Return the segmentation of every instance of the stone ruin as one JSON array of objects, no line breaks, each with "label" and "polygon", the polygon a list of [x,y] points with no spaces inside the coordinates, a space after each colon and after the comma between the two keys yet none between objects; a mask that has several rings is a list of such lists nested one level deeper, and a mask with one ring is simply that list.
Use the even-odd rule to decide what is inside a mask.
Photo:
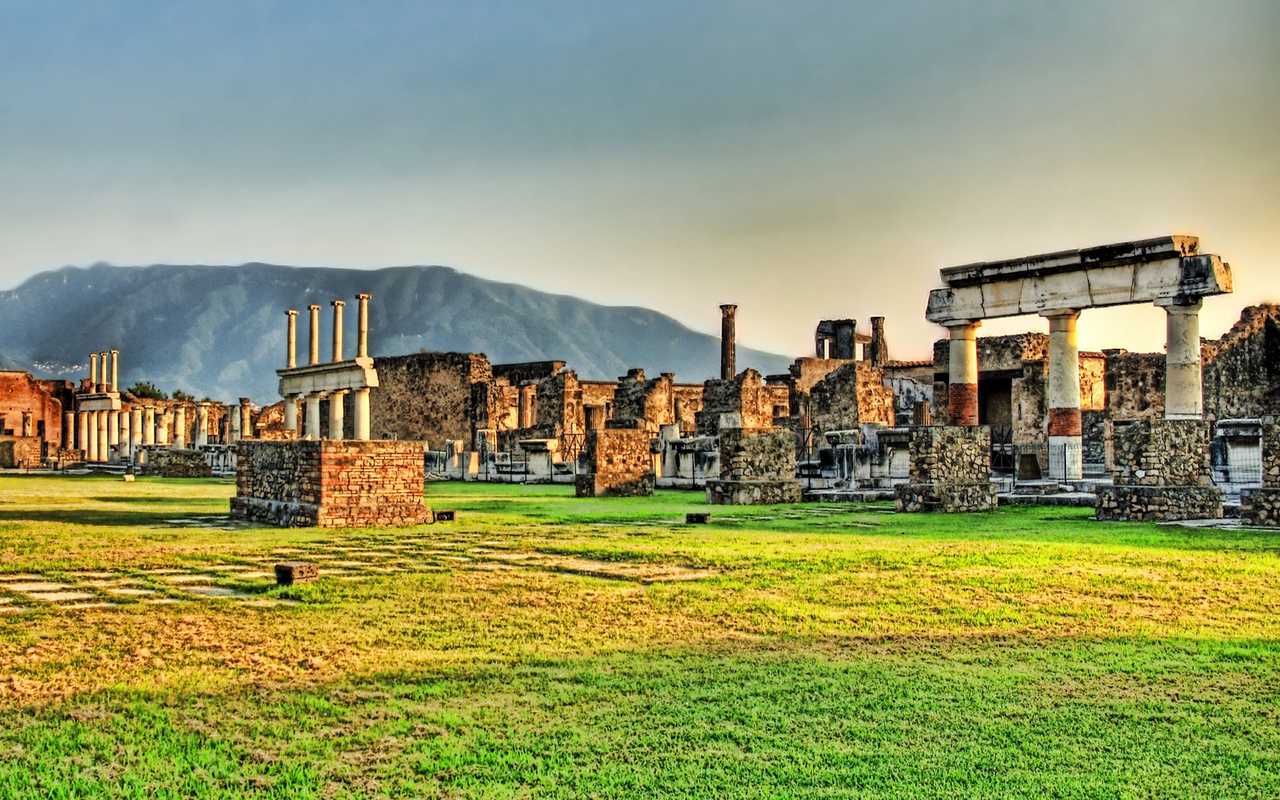
[{"label": "stone ruin", "polygon": [[[357,356],[346,360],[343,350],[342,300],[333,301],[333,359],[322,363],[319,357],[319,305],[310,306],[310,356],[308,365],[298,366],[296,356],[296,310],[288,310],[286,367],[277,371],[284,403],[284,425],[289,438],[277,441],[241,441],[238,454],[237,494],[231,503],[232,518],[273,525],[331,527],[413,525],[431,522],[431,510],[423,503],[424,475],[423,444],[415,441],[370,440],[370,390],[378,386],[378,376],[367,348],[369,294],[359,294]],[[353,439],[345,439],[345,407],[343,398],[349,395],[354,399]],[[321,399],[328,399],[327,427],[321,425]],[[305,403],[305,419],[299,421],[297,407],[300,397]]]}]

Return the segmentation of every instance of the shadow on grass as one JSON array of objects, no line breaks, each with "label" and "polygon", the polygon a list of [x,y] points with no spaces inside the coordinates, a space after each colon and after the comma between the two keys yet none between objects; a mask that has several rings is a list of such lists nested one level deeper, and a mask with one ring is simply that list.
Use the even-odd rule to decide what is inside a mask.
[{"label": "shadow on grass", "polygon": [[117,511],[93,509],[43,510],[32,509],[11,510],[0,510],[0,521],[36,523],[58,523],[74,525],[100,527],[120,526],[125,527],[167,527],[166,522],[171,519],[201,519],[213,516],[208,514],[192,515],[177,511],[153,512],[129,511]]}]

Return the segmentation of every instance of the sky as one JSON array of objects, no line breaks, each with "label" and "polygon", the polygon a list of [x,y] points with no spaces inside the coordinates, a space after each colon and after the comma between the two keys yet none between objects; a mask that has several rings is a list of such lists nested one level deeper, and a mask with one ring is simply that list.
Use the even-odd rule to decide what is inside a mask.
[{"label": "sky", "polygon": [[[925,358],[945,331],[923,320],[926,297],[944,267],[1186,232],[1233,266],[1236,293],[1206,300],[1201,334],[1216,338],[1252,303],[1280,299],[1280,264],[1271,237],[1280,224],[1280,3],[1268,0],[826,2],[735,0],[380,2],[108,2],[0,0],[0,289],[61,265],[250,262],[366,268],[429,263],[608,304],[650,306],[707,333],[719,333],[719,303],[737,303],[740,344],[790,355],[809,355],[818,319],[885,315],[892,358]],[[1080,347],[1160,351],[1164,342],[1163,311],[1146,306],[1084,312],[1079,323]],[[984,335],[1048,329],[1038,317],[984,324]]]}]

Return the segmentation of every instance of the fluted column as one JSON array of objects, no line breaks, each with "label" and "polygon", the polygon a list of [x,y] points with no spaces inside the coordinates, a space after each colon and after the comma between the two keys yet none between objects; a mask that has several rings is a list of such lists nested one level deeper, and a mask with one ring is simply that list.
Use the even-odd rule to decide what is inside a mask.
[{"label": "fluted column", "polygon": [[308,305],[310,316],[309,347],[309,365],[316,365],[320,363],[319,358],[319,312],[321,307],[316,304]]},{"label": "fluted column", "polygon": [[320,404],[322,394],[318,392],[306,394],[306,428],[304,438],[308,440],[318,440],[322,438]]},{"label": "fluted column", "polygon": [[1049,476],[1055,480],[1079,480],[1082,476],[1082,425],[1077,326],[1079,311],[1072,310],[1044,314],[1049,320],[1050,338],[1049,342],[1047,388],[1048,399]]},{"label": "fluted column", "polygon": [[354,391],[354,420],[353,433],[356,440],[366,441],[370,439],[370,388],[361,388]]},{"label": "fluted column", "polygon": [[344,418],[345,414],[344,405],[345,391],[336,391],[329,394],[329,418],[328,423],[329,439],[340,440],[344,439]]},{"label": "fluted column", "polygon": [[1194,303],[1182,304],[1172,302],[1163,306],[1166,313],[1167,333],[1166,356],[1165,419],[1201,419],[1203,415],[1201,355],[1198,316],[1203,300],[1197,299]]},{"label": "fluted column", "polygon": [[174,412],[174,438],[173,443],[175,449],[187,449],[187,435],[188,427],[185,414],[185,407],[179,404]]},{"label": "fluted column", "polygon": [[976,344],[976,332],[981,323],[976,321],[947,325],[950,334],[949,357],[948,416],[950,426],[976,426],[979,422],[978,397],[978,366]]},{"label": "fluted column", "polygon": [[732,380],[736,375],[736,305],[730,304],[724,304],[720,306],[722,313],[721,362],[721,380]]}]

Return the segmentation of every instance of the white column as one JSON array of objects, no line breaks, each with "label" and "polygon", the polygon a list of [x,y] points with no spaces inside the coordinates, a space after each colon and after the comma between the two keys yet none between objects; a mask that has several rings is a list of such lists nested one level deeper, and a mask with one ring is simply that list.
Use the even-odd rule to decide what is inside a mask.
[{"label": "white column", "polygon": [[144,417],[143,432],[145,445],[156,445],[156,421],[155,406],[151,405],[147,405],[144,409]]},{"label": "white column", "polygon": [[131,421],[130,444],[131,454],[136,455],[137,450],[143,442],[143,407],[134,405],[131,411],[132,423]]},{"label": "white column", "polygon": [[118,456],[120,440],[119,439],[119,411],[111,411],[107,413],[107,434],[109,447],[115,447],[117,456],[115,460],[119,460]]},{"label": "white column", "polygon": [[290,395],[285,397],[284,402],[284,429],[296,435],[298,430],[298,415],[297,411],[298,401],[296,395]]},{"label": "white column", "polygon": [[1072,310],[1044,314],[1049,320],[1050,335],[1048,359],[1048,405],[1049,477],[1055,480],[1079,480],[1082,476],[1082,428],[1077,327],[1079,312]]},{"label": "white column", "polygon": [[249,439],[255,438],[255,433],[252,424],[251,404],[249,398],[240,398],[240,405],[238,410],[232,409],[233,414],[238,413],[240,418],[240,429],[241,437]]},{"label": "white column", "polygon": [[1163,304],[1167,316],[1166,375],[1165,398],[1165,419],[1201,419],[1203,415],[1200,336],[1199,332],[1198,315],[1203,302],[1198,298],[1193,304]]},{"label": "white column", "polygon": [[132,457],[132,414],[126,410],[122,410],[119,415],[119,445],[118,452],[122,461],[129,461]]},{"label": "white column", "polygon": [[949,356],[948,423],[953,426],[975,426],[979,424],[978,398],[978,364],[976,346],[976,333],[981,321],[971,321],[946,326],[950,333]]},{"label": "white column", "polygon": [[90,382],[89,393],[97,393],[99,389],[98,384],[99,377],[98,368],[98,353],[90,353]]},{"label": "white column", "polygon": [[321,393],[314,392],[306,395],[305,406],[305,432],[303,437],[307,440],[318,440],[322,439],[320,405]]},{"label": "white column", "polygon": [[111,361],[109,391],[112,392],[118,392],[118,359],[119,351],[115,349],[110,350]]},{"label": "white column", "polygon": [[343,347],[343,309],[346,303],[341,300],[332,300],[331,304],[333,308],[333,362],[340,362],[344,360]]},{"label": "white column", "polygon": [[74,412],[69,411],[64,413],[63,428],[63,449],[71,450],[75,449],[75,432],[76,422]]},{"label": "white column", "polygon": [[100,378],[101,387],[100,391],[105,392],[110,391],[108,359],[109,351],[101,351],[100,358],[101,380]]},{"label": "white column", "polygon": [[295,309],[289,309],[285,312],[288,318],[287,339],[287,349],[286,368],[291,369],[296,368],[296,319],[299,312]]},{"label": "white column", "polygon": [[188,428],[185,415],[185,407],[180,405],[175,408],[175,420],[174,439],[173,441],[175,449],[187,449],[187,434]]},{"label": "white column", "polygon": [[228,419],[228,437],[230,442],[234,443],[241,439],[241,415],[238,407],[231,407]]},{"label": "white column", "polygon": [[97,426],[98,450],[97,448],[98,461],[105,462],[109,460],[108,429],[108,418],[109,416],[107,412],[97,412]]},{"label": "white column", "polygon": [[353,433],[356,440],[366,441],[370,439],[370,388],[361,388],[354,391],[354,428]]},{"label": "white column", "polygon": [[367,341],[368,327],[368,302],[371,295],[364,293],[356,294],[356,298],[359,302],[358,319],[358,324],[357,357],[362,358],[367,357],[368,353]]},{"label": "white column", "polygon": [[97,417],[99,412],[93,411],[85,412],[87,419],[87,427],[83,428],[87,445],[85,449],[86,453],[86,460],[89,462],[98,462],[98,450]]},{"label": "white column", "polygon": [[329,394],[329,439],[340,440],[344,438],[343,432],[344,422],[344,405],[345,391],[336,391]]},{"label": "white column", "polygon": [[203,402],[198,404],[197,411],[197,429],[195,433],[195,448],[204,448],[208,443],[209,411],[209,404]]},{"label": "white column", "polygon": [[308,306],[310,317],[309,346],[309,365],[319,365],[319,313],[321,306],[314,304]]},{"label": "white column", "polygon": [[169,407],[163,407],[157,421],[157,427],[156,438],[157,444],[165,445],[170,443],[170,423],[174,417],[174,409]]},{"label": "white column", "polygon": [[88,443],[89,435],[89,416],[88,412],[82,411],[77,412],[77,424],[78,430],[76,444],[76,448],[86,453],[86,460],[89,447]]}]

